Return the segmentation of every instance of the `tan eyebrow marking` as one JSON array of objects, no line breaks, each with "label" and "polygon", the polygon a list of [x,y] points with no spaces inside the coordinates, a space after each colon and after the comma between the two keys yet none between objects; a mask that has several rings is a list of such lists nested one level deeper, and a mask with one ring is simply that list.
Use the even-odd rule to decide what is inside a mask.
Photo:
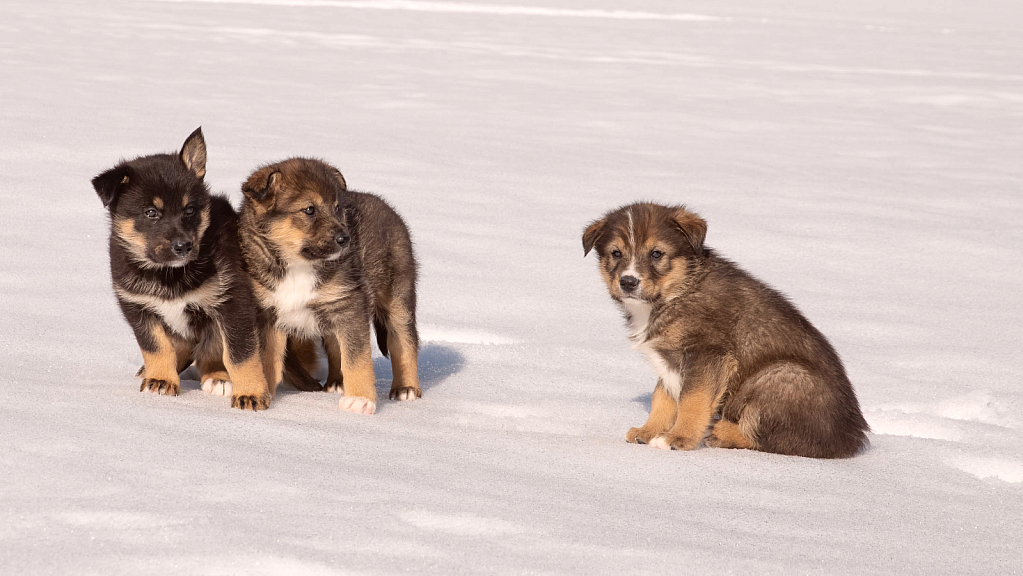
[{"label": "tan eyebrow marking", "polygon": [[164,203],[162,199],[158,197],[154,197],[152,201],[153,205],[158,209],[163,209],[164,207]]}]

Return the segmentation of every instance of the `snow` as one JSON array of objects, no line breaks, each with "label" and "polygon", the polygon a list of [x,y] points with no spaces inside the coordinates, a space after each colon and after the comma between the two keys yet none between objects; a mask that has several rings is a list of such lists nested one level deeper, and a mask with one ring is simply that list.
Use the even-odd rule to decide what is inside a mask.
[{"label": "snow", "polygon": [[[345,1],[13,1],[0,4],[0,572],[6,574],[574,574],[719,573],[782,574],[1010,574],[1023,572],[1023,225],[1023,7],[1011,0],[855,3],[637,0]],[[88,180],[123,157],[175,149],[200,124],[210,148],[207,181],[239,203],[239,184],[256,165],[295,155],[319,156],[341,167],[351,187],[383,194],[409,221],[420,261],[421,401],[381,401],[374,416],[340,412],[336,395],[282,390],[266,413],[242,413],[187,379],[175,398],[138,393],[139,351],[115,304],[106,265],[107,220]],[[707,243],[790,296],[840,350],[873,431],[870,451],[847,461],[819,461],[713,448],[680,453],[624,443],[625,431],[644,422],[655,378],[601,284],[593,255],[583,259],[580,235],[586,224],[612,207],[639,199],[685,203],[709,221]],[[385,399],[392,373],[386,360],[375,359],[379,393]]]}]

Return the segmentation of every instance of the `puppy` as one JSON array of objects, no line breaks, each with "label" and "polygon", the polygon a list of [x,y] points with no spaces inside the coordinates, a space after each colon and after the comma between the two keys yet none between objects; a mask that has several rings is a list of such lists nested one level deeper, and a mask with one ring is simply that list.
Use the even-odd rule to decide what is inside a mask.
[{"label": "puppy", "polygon": [[195,361],[205,390],[232,396],[231,405],[239,409],[262,410],[268,407],[273,391],[264,377],[257,338],[256,302],[243,265],[237,240],[237,215],[226,198],[211,195],[205,183],[206,147],[200,127],[189,136],[178,154],[157,154],[125,161],[93,178],[92,185],[110,214],[111,224],[109,247],[113,287],[122,312],[133,330],[144,359],[141,390],[172,396],[180,392],[179,373]]},{"label": "puppy", "polygon": [[785,297],[704,246],[707,222],[681,205],[671,207],[638,202],[615,210],[587,226],[582,238],[584,255],[595,249],[599,257],[599,269],[610,294],[623,311],[634,346],[645,354],[660,377],[653,393],[649,420],[641,427],[628,430],[626,441],[689,451],[704,441],[713,447],[754,449],[774,453],[820,458],[853,457],[865,444],[868,427],[839,357],[828,342]]},{"label": "puppy", "polygon": [[399,215],[378,196],[348,190],[344,177],[336,168],[318,160],[295,158],[256,169],[243,186],[240,232],[242,250],[263,314],[264,359],[270,379],[277,383],[284,375],[286,358],[290,382],[308,390],[318,386],[303,369],[298,349],[291,355],[287,350],[322,340],[328,359],[327,391],[343,392],[340,409],[365,414],[374,414],[377,400],[370,344],[370,323],[375,328],[379,350],[391,359],[394,377],[389,397],[407,401],[421,397],[418,375],[418,334],[416,326],[416,263],[407,227]]}]

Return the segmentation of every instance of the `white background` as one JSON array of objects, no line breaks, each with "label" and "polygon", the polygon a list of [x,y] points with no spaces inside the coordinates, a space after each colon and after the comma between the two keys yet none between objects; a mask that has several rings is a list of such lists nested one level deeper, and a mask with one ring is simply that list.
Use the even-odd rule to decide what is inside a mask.
[{"label": "white background", "polygon": [[[1023,225],[1023,8],[1015,1],[900,2],[515,0],[518,4],[418,2],[111,2],[6,1],[0,7],[0,572],[7,574],[801,574],[1007,574],[1023,572]],[[421,266],[419,293],[424,399],[411,405],[383,401],[372,418],[338,412],[337,396],[281,390],[269,412],[241,413],[187,381],[176,399],[139,393],[134,374],[142,358],[109,288],[106,215],[88,180],[123,157],[174,150],[198,124],[207,135],[210,186],[239,202],[239,182],[259,164],[295,155],[319,156],[341,167],[351,187],[383,194],[409,221]],[[617,205],[640,199],[686,204],[709,221],[708,244],[791,297],[841,352],[871,427],[871,450],[849,461],[819,461],[740,451],[663,452],[623,442],[625,430],[644,422],[656,376],[627,342],[624,326],[579,238],[586,223]],[[387,394],[391,368],[377,358],[378,391]]]}]

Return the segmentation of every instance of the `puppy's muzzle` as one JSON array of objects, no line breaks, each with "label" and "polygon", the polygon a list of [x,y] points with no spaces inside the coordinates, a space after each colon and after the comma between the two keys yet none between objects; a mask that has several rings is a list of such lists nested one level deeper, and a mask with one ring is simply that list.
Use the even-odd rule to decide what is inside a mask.
[{"label": "puppy's muzzle", "polygon": [[176,239],[171,241],[170,246],[174,255],[179,258],[185,258],[192,252],[193,244],[190,240],[184,239]]},{"label": "puppy's muzzle", "polygon": [[639,279],[635,277],[630,275],[631,276],[622,276],[619,281],[619,285],[622,291],[627,294],[632,292],[638,287],[640,283]]}]

